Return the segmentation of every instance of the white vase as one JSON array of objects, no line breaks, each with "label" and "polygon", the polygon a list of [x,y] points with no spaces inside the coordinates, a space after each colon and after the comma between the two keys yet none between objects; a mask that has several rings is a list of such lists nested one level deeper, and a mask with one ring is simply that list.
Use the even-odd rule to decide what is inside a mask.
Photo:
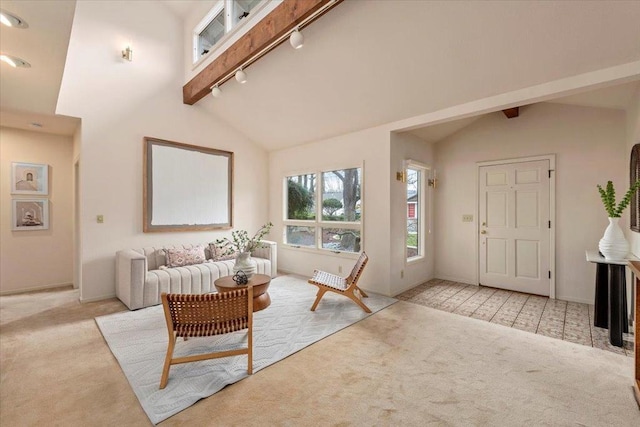
[{"label": "white vase", "polygon": [[622,260],[627,257],[629,250],[629,244],[626,240],[623,232],[618,223],[619,218],[615,218],[609,217],[609,224],[605,230],[603,238],[599,242],[599,249],[603,256],[608,260]]},{"label": "white vase", "polygon": [[251,278],[257,271],[257,265],[256,261],[252,259],[250,252],[242,252],[237,255],[233,269],[234,275],[239,271],[241,271],[248,277],[246,278]]}]

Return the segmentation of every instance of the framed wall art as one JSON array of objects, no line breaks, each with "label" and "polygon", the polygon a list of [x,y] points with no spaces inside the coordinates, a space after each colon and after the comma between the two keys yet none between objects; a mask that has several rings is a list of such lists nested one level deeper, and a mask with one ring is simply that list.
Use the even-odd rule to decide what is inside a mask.
[{"label": "framed wall art", "polygon": [[49,228],[49,199],[12,199],[12,230],[17,231],[22,231],[45,230]]},{"label": "framed wall art", "polygon": [[36,195],[48,195],[48,165],[42,164],[12,162],[11,175],[11,194]]},{"label": "framed wall art", "polygon": [[233,176],[233,152],[145,137],[144,142],[143,197],[143,232],[200,231],[232,228]]}]

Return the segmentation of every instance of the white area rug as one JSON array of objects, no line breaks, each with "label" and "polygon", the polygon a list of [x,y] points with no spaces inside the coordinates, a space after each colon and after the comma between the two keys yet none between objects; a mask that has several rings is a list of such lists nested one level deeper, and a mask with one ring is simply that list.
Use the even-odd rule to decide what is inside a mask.
[{"label": "white area rug", "polygon": [[[119,363],[149,419],[155,424],[189,407],[199,400],[215,393],[226,386],[247,377],[247,356],[238,356],[171,366],[167,387],[163,390],[158,389],[167,346],[168,337],[162,305],[139,310],[97,317],[96,322],[111,350]],[[282,276],[272,280],[269,288],[272,304],[266,309],[254,314],[254,373],[368,316],[363,310],[347,298],[326,293],[315,312],[310,311],[317,288],[308,284],[304,280],[291,276]],[[218,337],[193,338],[185,342],[179,339],[176,345],[175,356],[180,356],[246,345],[246,331]],[[395,299],[368,293],[369,297],[363,300],[374,313],[394,303]]]}]

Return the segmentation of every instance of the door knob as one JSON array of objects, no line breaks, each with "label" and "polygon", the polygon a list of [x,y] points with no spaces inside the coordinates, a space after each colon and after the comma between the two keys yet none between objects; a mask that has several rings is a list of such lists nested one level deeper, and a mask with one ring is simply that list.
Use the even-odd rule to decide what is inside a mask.
[{"label": "door knob", "polygon": [[486,230],[483,230],[479,233],[484,234],[488,233],[487,232]]}]

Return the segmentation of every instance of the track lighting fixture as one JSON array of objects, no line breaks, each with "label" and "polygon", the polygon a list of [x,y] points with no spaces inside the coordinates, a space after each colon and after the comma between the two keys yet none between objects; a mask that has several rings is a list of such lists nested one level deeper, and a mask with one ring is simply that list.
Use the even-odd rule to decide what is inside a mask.
[{"label": "track lighting fixture", "polygon": [[238,82],[242,84],[246,83],[247,79],[247,75],[246,74],[242,69],[243,68],[239,68],[236,72],[235,74],[235,78]]},{"label": "track lighting fixture", "polygon": [[218,85],[216,84],[212,89],[211,91],[214,98],[219,98],[222,94],[222,92]]},{"label": "track lighting fixture", "polygon": [[294,31],[291,33],[290,38],[290,42],[291,46],[295,49],[299,49],[303,47],[304,43],[304,36],[299,31],[299,30],[297,26]]},{"label": "track lighting fixture", "polygon": [[19,17],[15,15],[4,10],[0,9],[0,23],[8,27],[24,29],[28,28],[29,26],[26,21]]}]

